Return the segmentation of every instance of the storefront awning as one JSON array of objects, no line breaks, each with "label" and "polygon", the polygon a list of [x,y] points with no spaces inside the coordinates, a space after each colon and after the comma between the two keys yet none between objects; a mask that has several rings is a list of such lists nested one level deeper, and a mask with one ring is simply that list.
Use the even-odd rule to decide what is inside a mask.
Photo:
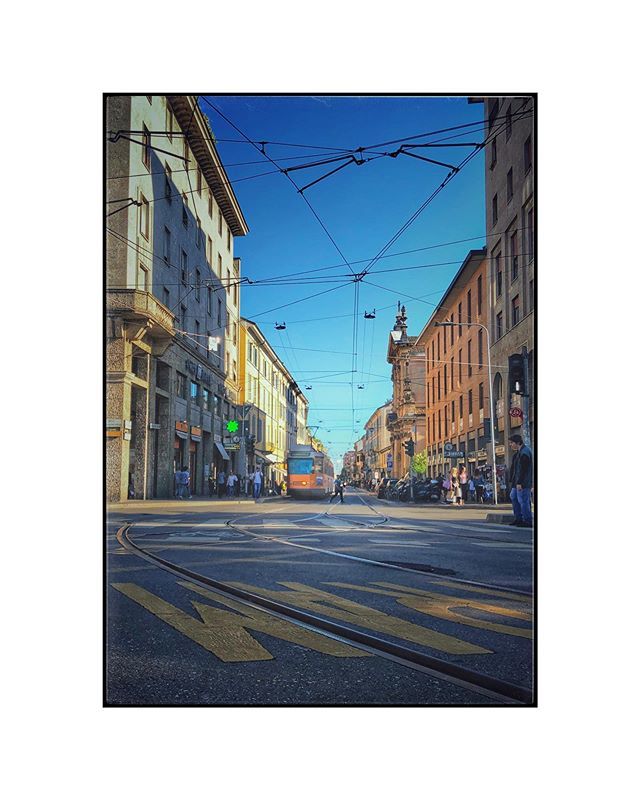
[{"label": "storefront awning", "polygon": [[188,434],[185,432],[176,429],[175,431],[175,435],[180,438],[184,439],[188,439]]},{"label": "storefront awning", "polygon": [[273,464],[278,463],[279,461],[278,457],[272,454],[264,454],[263,459],[267,462]]},{"label": "storefront awning", "polygon": [[219,442],[215,442],[215,445],[218,451],[224,460],[230,460],[230,458],[228,454],[223,445]]}]

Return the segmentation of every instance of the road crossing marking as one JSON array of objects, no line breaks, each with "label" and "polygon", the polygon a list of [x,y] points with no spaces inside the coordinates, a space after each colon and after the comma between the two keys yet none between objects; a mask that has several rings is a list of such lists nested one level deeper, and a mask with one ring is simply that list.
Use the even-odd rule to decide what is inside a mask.
[{"label": "road crossing marking", "polygon": [[274,656],[252,636],[247,629],[261,632],[324,654],[339,657],[369,657],[368,653],[306,629],[188,582],[178,581],[179,585],[238,612],[234,613],[202,603],[191,601],[202,622],[145,589],[133,583],[111,583],[112,587],[140,605],[159,619],[183,634],[226,663],[273,660]]}]

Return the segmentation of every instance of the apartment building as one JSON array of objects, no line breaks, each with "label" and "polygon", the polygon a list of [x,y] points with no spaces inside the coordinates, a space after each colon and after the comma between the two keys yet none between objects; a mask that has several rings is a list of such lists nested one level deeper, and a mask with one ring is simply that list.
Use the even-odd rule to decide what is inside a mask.
[{"label": "apartment building", "polygon": [[374,411],[365,424],[365,442],[364,446],[365,464],[365,480],[376,480],[390,475],[392,467],[391,436],[386,424],[387,416],[392,410],[392,402],[389,401]]},{"label": "apartment building", "polygon": [[[534,385],[535,372],[534,365],[534,323],[536,296],[535,249],[535,98],[530,95],[473,99],[484,103],[485,117],[491,139],[485,153],[486,218],[489,263],[488,297],[492,363],[494,367],[493,383],[496,420],[496,460],[498,465],[509,465],[511,456],[507,443],[511,433],[521,433],[527,442],[533,434],[535,424]],[[524,355],[528,376],[528,397],[509,393],[509,357],[516,354]]]},{"label": "apartment building", "polygon": [[[473,470],[491,463],[489,385],[487,323],[488,316],[486,248],[470,251],[417,339],[424,352],[426,387],[426,435],[427,475],[431,477],[448,472],[451,467],[463,463]],[[464,453],[459,456],[450,454]]]},{"label": "apartment building", "polygon": [[107,500],[173,496],[175,471],[184,464],[190,467],[192,493],[204,493],[209,475],[232,462],[222,443],[223,425],[235,415],[233,363],[233,316],[239,307],[238,267],[234,266],[233,238],[248,234],[248,227],[216,149],[208,123],[192,96],[118,96],[106,99],[106,188],[107,210],[106,237],[106,474]]},{"label": "apartment building", "polygon": [[286,452],[297,444],[308,444],[307,428],[308,400],[284,364],[279,358],[256,323],[246,318],[240,318],[239,364],[239,401],[246,410],[246,433],[254,439],[248,453],[248,469],[261,465],[268,479],[281,483],[286,474]]},{"label": "apartment building", "polygon": [[415,443],[415,452],[420,452],[426,448],[425,407],[426,402],[424,349],[417,336],[408,336],[407,331],[407,319],[406,310],[399,302],[395,325],[390,333],[386,360],[392,365],[393,396],[391,402],[391,410],[386,415],[386,424],[390,433],[391,455],[391,473],[387,468],[387,476],[401,478],[410,470],[410,459],[402,444],[412,438]]}]

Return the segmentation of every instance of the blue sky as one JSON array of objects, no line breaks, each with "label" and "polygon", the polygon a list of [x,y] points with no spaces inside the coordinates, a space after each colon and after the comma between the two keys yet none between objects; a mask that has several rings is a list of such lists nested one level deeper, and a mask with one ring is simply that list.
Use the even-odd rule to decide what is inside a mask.
[{"label": "blue sky", "polygon": [[[310,399],[309,425],[319,425],[317,435],[325,442],[336,464],[363,432],[363,426],[371,412],[391,396],[390,366],[386,361],[388,334],[394,323],[397,299],[406,304],[410,334],[418,334],[470,249],[485,245],[484,155],[480,152],[443,190],[389,250],[388,254],[420,248],[434,248],[379,260],[367,278],[385,289],[359,283],[357,354],[356,374],[330,375],[352,370],[354,331],[354,283],[347,283],[350,270],[301,195],[284,175],[277,173],[248,178],[276,168],[201,98],[200,102],[218,141],[217,146],[250,229],[248,236],[235,240],[235,254],[241,257],[243,274],[253,280],[291,273],[303,273],[303,280],[313,280],[310,270],[333,266],[337,268],[316,273],[333,283],[242,287],[242,315],[255,320]],[[266,145],[267,154],[285,168],[340,155],[323,148],[355,149],[482,120],[482,104],[468,104],[465,97],[346,97],[206,96],[210,101],[251,140],[288,143]],[[303,193],[348,262],[373,258],[440,184],[450,170],[402,154],[396,158],[381,157],[359,166],[353,163]],[[448,147],[416,149],[411,152],[450,164],[459,164],[473,147]],[[448,142],[479,142],[484,134],[462,130],[409,140],[415,143],[434,142],[453,136]],[[345,162],[341,161],[289,173],[300,188]],[[276,311],[270,309],[337,286],[324,295]],[[442,265],[394,273],[380,270],[422,265]],[[376,153],[393,152],[401,143],[376,147]],[[376,308],[376,320],[363,320],[364,311]],[[477,236],[473,241],[443,246],[437,245]],[[401,293],[423,297],[423,302],[408,300]],[[286,331],[275,331],[275,322],[286,322]],[[368,264],[351,265],[355,273]]]}]

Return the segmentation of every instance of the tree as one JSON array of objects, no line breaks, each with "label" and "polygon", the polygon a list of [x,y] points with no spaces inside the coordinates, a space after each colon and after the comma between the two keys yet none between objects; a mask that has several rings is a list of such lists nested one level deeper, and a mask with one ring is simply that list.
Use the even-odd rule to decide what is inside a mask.
[{"label": "tree", "polygon": [[427,467],[427,455],[426,450],[422,452],[415,455],[412,462],[413,470],[418,474],[422,474],[426,473]]}]

